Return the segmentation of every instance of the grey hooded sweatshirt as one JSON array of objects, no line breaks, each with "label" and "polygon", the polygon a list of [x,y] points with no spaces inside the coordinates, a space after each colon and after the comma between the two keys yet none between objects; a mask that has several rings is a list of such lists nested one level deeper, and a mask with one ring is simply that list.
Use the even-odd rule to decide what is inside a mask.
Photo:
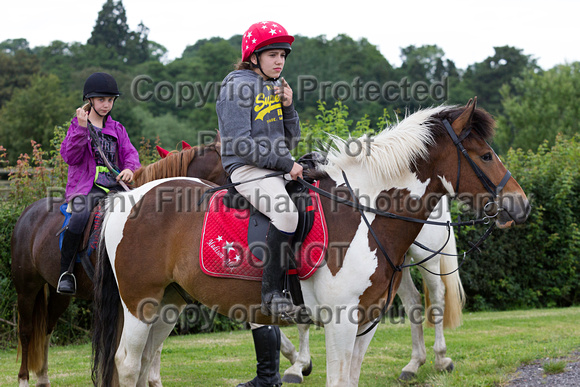
[{"label": "grey hooded sweatshirt", "polygon": [[279,82],[265,81],[260,75],[250,70],[236,70],[227,75],[221,84],[220,93],[216,104],[221,142],[222,165],[229,175],[237,168],[244,165],[252,165],[262,168],[290,172],[294,163],[289,151],[298,144],[300,136],[299,118],[293,104],[287,107],[283,106],[279,98],[275,93],[274,86],[280,86]]}]

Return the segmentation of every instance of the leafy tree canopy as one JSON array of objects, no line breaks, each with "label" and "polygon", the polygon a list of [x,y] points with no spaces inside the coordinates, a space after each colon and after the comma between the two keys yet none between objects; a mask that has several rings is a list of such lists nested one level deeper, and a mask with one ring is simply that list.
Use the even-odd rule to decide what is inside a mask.
[{"label": "leafy tree canopy", "polygon": [[498,131],[495,142],[501,152],[505,152],[510,148],[535,149],[547,139],[549,145],[553,145],[557,134],[561,133],[568,136],[580,132],[580,62],[557,66],[545,72],[538,72],[528,69],[521,78],[514,78],[511,83],[512,87],[505,83],[501,89],[501,95],[503,99],[503,111],[498,120]]}]

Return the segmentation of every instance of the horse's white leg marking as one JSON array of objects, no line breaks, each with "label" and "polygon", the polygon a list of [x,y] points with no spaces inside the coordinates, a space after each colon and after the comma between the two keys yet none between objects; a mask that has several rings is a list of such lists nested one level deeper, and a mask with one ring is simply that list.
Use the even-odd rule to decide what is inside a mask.
[{"label": "horse's white leg marking", "polygon": [[157,350],[154,357],[150,367],[149,373],[148,380],[149,387],[162,387],[160,372],[161,364],[161,356],[163,344],[161,344]]},{"label": "horse's white leg marking", "polygon": [[[141,364],[142,371],[138,385],[144,385],[147,380],[150,387],[161,387],[160,369],[160,355],[164,340],[167,338],[173,329],[184,306],[180,308],[178,313],[171,320],[166,322],[164,318],[157,319],[151,326],[148,339],[142,355]],[[173,323],[169,322],[171,321],[176,321]],[[152,379],[152,376],[157,377]]]},{"label": "horse's white leg marking", "polygon": [[285,357],[289,360],[292,365],[295,364],[298,357],[298,352],[297,352],[295,347],[285,334],[281,331],[281,343],[280,350],[283,356]]},{"label": "horse's white leg marking", "polygon": [[[446,356],[446,345],[443,330],[443,314],[445,306],[445,287],[442,280],[439,276],[430,275],[420,268],[427,287],[428,287],[431,304],[432,309],[438,310],[432,321],[435,331],[435,342],[433,347],[435,354],[435,369],[442,371],[447,369],[452,364],[452,360]],[[440,272],[439,267],[435,268],[431,267],[430,270],[436,273]],[[426,311],[426,316],[430,315],[429,311]]]},{"label": "horse's white leg marking", "polygon": [[299,338],[299,353],[297,363],[301,366],[303,371],[309,367],[311,363],[311,357],[309,347],[309,332],[310,324],[298,324]]},{"label": "horse's white leg marking", "polygon": [[311,360],[309,349],[309,324],[298,324],[299,338],[299,352],[296,352],[295,348],[291,341],[283,334],[281,338],[281,349],[285,357],[286,357],[291,361],[292,365],[284,373],[282,381],[286,383],[302,383],[304,379],[303,371],[307,370],[310,366]]},{"label": "horse's white leg marking", "polygon": [[126,306],[124,309],[124,324],[121,339],[115,357],[115,362],[119,377],[119,382],[121,386],[142,386],[145,384],[138,384],[141,372],[141,362],[144,350],[148,340],[151,324],[144,323],[127,311]]},{"label": "horse's white leg marking", "polygon": [[[409,268],[404,268],[402,274],[402,279],[399,287],[397,293],[401,299],[406,313],[410,318],[411,322],[412,344],[412,352],[410,362],[401,371],[409,376],[415,376],[420,366],[424,364],[426,360],[426,350],[424,342],[423,327],[421,323],[415,324],[411,321],[416,321],[416,316],[420,317],[422,308],[421,297],[414,284],[411,277]],[[408,254],[404,264],[406,264],[411,260]]]},{"label": "horse's white leg marking", "polygon": [[347,313],[344,312],[339,314],[340,320],[334,319],[329,323],[325,324],[325,337],[327,360],[327,387],[339,387],[350,386],[350,377],[351,363],[353,355],[358,326],[347,321]]},{"label": "horse's white leg marking", "polygon": [[[365,354],[378,326],[378,323],[373,329],[364,335],[356,337],[355,342],[354,350],[352,358],[350,373],[350,386],[354,387],[358,386],[362,364]],[[361,333],[365,331],[371,323],[369,323],[360,328],[359,331]]]}]

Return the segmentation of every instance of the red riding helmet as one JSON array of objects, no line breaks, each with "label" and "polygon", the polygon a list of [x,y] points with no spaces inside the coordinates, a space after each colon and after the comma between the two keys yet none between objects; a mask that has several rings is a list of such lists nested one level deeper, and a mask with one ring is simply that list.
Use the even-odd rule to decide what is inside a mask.
[{"label": "red riding helmet", "polygon": [[291,52],[291,45],[294,40],[293,36],[289,35],[284,27],[278,23],[271,21],[263,21],[251,25],[244,35],[242,41],[242,61],[247,62],[249,59],[252,53],[259,53],[266,50],[275,49],[284,49],[287,55]]}]

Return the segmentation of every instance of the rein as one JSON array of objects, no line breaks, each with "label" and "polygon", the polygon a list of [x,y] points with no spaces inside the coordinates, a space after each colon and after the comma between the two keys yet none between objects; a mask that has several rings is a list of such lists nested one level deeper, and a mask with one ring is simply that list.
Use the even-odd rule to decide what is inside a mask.
[{"label": "rein", "polygon": [[[106,167],[117,177],[120,173],[113,166],[107,158],[104,153],[101,147],[100,142],[95,129],[92,123],[87,120],[87,126],[89,134]],[[119,178],[118,183],[125,189],[128,193],[130,190],[126,184]]]},{"label": "rein", "polygon": [[239,182],[235,182],[229,183],[206,190],[202,195],[198,203],[198,207],[204,202],[208,195],[212,194],[221,190],[226,189],[233,187],[250,182],[251,182],[277,176],[283,175],[287,172],[281,171],[276,171],[262,176],[247,180]]}]

